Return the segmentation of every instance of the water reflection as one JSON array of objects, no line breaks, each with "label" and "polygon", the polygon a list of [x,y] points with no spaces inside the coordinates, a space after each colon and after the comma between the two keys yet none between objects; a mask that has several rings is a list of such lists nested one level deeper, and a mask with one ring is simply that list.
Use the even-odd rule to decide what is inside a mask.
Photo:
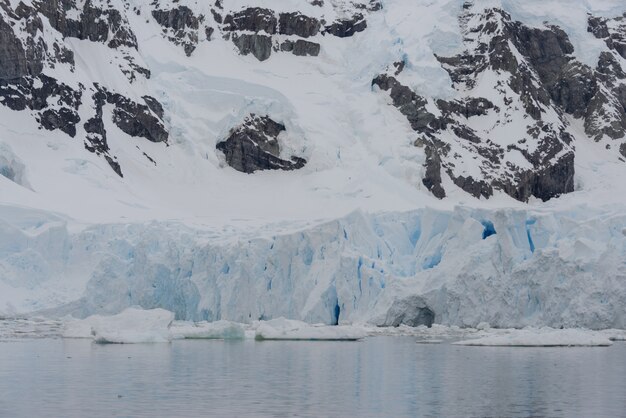
[{"label": "water reflection", "polygon": [[122,417],[279,416],[372,416],[568,416],[626,416],[626,344],[617,344],[609,348],[497,348],[415,344],[414,338],[378,337],[355,343],[319,342],[181,341],[170,344],[110,346],[75,340],[25,340],[0,343],[0,417],[35,417],[39,416],[82,417],[118,416]]}]

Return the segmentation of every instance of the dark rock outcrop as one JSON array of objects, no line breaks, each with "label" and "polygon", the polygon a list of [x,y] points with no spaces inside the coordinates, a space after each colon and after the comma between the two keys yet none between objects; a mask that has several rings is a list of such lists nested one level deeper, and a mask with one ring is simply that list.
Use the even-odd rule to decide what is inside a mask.
[{"label": "dark rock outcrop", "polygon": [[[142,137],[152,142],[167,142],[169,135],[160,117],[146,104],[137,103],[117,93],[107,93],[107,102],[115,105],[113,116],[113,121],[122,131],[131,136],[136,137]],[[154,107],[156,99],[150,98],[147,103]]]},{"label": "dark rock outcrop", "polygon": [[[36,36],[39,32],[43,32],[43,23],[34,10],[20,3],[20,5],[14,14],[8,6],[4,6],[14,20],[6,21],[0,14],[0,80],[9,80],[27,76],[35,76],[41,73],[43,69],[43,63],[47,47],[42,39],[36,40]],[[24,25],[26,38],[23,42],[14,31],[13,26],[16,21]]]},{"label": "dark rock outcrop", "polygon": [[187,56],[190,56],[196,48],[198,43],[198,32],[200,25],[199,18],[194,15],[191,9],[185,6],[181,6],[168,10],[153,10],[152,15],[159,24],[166,29],[172,30],[168,38],[173,42],[183,47]]},{"label": "dark rock outcrop", "polygon": [[120,165],[116,160],[116,158],[110,155],[110,149],[107,140],[107,134],[103,120],[103,108],[107,100],[107,95],[105,91],[96,86],[97,90],[92,97],[96,110],[96,114],[83,125],[86,132],[85,147],[88,151],[104,157],[116,174],[123,177]]},{"label": "dark rock outcrop", "polygon": [[[114,108],[112,121],[125,133],[134,137],[142,137],[152,142],[167,142],[168,136],[162,121],[164,114],[163,106],[154,98],[149,96],[142,97],[146,105],[137,103],[117,93],[109,92],[97,85],[92,97],[96,113],[83,125],[86,133],[85,142],[85,148],[89,151],[105,158],[109,165],[119,176],[123,177],[121,167],[116,157],[111,154],[107,139],[107,133],[103,119],[103,108],[106,103],[113,104]],[[152,159],[144,153],[148,159],[154,163]]]},{"label": "dark rock outcrop", "polygon": [[112,48],[117,48],[121,46],[137,49],[137,40],[128,22],[122,15],[119,10],[109,7],[101,9],[95,6],[91,0],[86,0],[78,20],[67,18],[66,11],[77,6],[72,0],[52,0],[40,2],[39,8],[43,15],[48,18],[53,28],[57,30],[65,37],[73,37],[79,39],[105,43]]},{"label": "dark rock outcrop", "polygon": [[[81,103],[81,92],[77,91],[53,78],[41,74],[36,77],[24,77],[12,80],[0,80],[0,103],[18,112],[27,108],[35,112],[36,118],[44,129],[51,130],[59,129],[72,137],[76,136],[76,125],[80,120],[77,110]],[[49,107],[48,102],[57,104],[53,108]]]},{"label": "dark rock outcrop", "polygon": [[233,35],[233,42],[242,55],[247,55],[252,54],[260,61],[265,61],[271,56],[272,50],[272,37],[264,35],[254,34],[243,34],[241,35]]},{"label": "dark rock outcrop", "polygon": [[320,45],[316,43],[303,40],[300,39],[294,42],[289,40],[282,43],[280,47],[282,51],[291,52],[297,56],[318,56],[320,52]]},{"label": "dark rock outcrop", "polygon": [[372,81],[372,85],[378,86],[381,90],[388,91],[393,101],[393,105],[407,118],[414,130],[422,133],[431,134],[442,127],[441,125],[442,121],[426,109],[427,100],[418,95],[409,88],[398,82],[396,78],[385,74],[381,74]]},{"label": "dark rock outcrop", "polygon": [[364,31],[367,27],[367,22],[362,14],[356,14],[350,18],[342,19],[336,21],[329,25],[324,28],[324,33],[325,33],[342,38],[350,37],[356,34],[356,33]]},{"label": "dark rock outcrop", "polygon": [[273,11],[268,9],[253,7],[228,15],[224,19],[224,30],[229,31],[249,31],[257,33],[263,31],[270,35],[277,34],[278,20]]},{"label": "dark rock outcrop", "polygon": [[242,124],[231,131],[227,139],[217,144],[217,149],[224,153],[228,165],[238,171],[246,173],[253,173],[260,170],[294,170],[302,168],[306,163],[305,159],[294,156],[289,161],[280,158],[280,147],[278,139],[280,133],[286,130],[285,126],[272,120],[267,116],[262,117],[252,114]]},{"label": "dark rock outcrop", "polygon": [[[364,13],[380,10],[382,6],[380,2],[372,0],[368,2],[354,2],[350,5],[359,10],[350,17],[337,20],[327,25],[324,19],[304,15],[298,11],[278,13],[270,9],[257,7],[250,7],[227,15],[222,19],[222,15],[213,11],[215,20],[220,26],[224,39],[231,39],[242,54],[246,55],[251,53],[261,61],[266,60],[271,55],[272,51],[292,52],[295,56],[318,56],[321,48],[320,44],[303,40],[320,34],[336,36],[341,38],[350,37],[359,32],[364,31],[367,27],[367,23]],[[322,5],[322,1],[313,3],[313,5]],[[274,35],[283,35],[278,40]],[[292,37],[285,40],[285,36]]]},{"label": "dark rock outcrop", "polygon": [[[565,121],[543,122],[550,108],[554,109],[553,116],[565,111],[579,117],[586,116],[600,89],[595,82],[593,71],[576,62],[572,56],[573,48],[566,34],[558,28],[530,28],[511,20],[507,13],[498,9],[488,9],[475,16],[471,3],[461,18],[461,22],[473,21],[473,26],[465,28],[466,51],[454,57],[437,57],[449,74],[455,88],[471,91],[481,73],[489,69],[503,76],[495,88],[505,106],[501,108],[484,98],[470,96],[460,100],[430,100],[420,96],[399,82],[396,76],[402,71],[403,65],[395,65],[374,79],[373,84],[388,92],[394,105],[407,119],[420,138],[417,144],[424,147],[426,158],[423,184],[436,196],[442,199],[445,195],[440,172],[445,172],[458,187],[478,198],[488,198],[497,190],[501,190],[518,200],[525,201],[532,197],[547,200],[574,190],[574,157],[571,135],[567,134]],[[511,138],[491,138],[490,130],[475,130],[469,119],[485,117],[496,121],[496,126],[505,126],[511,122],[511,115],[521,116],[529,132],[506,147],[499,145],[500,141],[511,143]],[[471,165],[478,167],[480,174],[468,174],[464,167],[470,157]],[[521,110],[511,96],[517,95]]]},{"label": "dark rock outcrop", "polygon": [[441,159],[437,150],[433,145],[428,145],[425,147],[426,161],[424,165],[426,170],[422,182],[433,195],[439,199],[445,198],[446,194],[444,188],[442,187],[441,168]]},{"label": "dark rock outcrop", "polygon": [[[605,40],[606,45],[617,53],[622,57],[626,59],[626,12],[624,15],[611,19],[593,16],[590,15],[588,19],[588,31],[593,34],[596,38]],[[607,23],[611,21],[611,26]]]},{"label": "dark rock outcrop", "polygon": [[305,38],[317,35],[321,28],[321,23],[315,18],[306,16],[297,11],[292,13],[281,13],[279,16],[279,33],[283,35],[293,35]]}]

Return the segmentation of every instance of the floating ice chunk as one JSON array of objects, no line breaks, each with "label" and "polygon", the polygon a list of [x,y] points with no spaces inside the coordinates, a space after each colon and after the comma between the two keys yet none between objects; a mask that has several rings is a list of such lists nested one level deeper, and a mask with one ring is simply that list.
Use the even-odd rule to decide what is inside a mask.
[{"label": "floating ice chunk", "polygon": [[93,338],[95,342],[102,343],[133,344],[138,343],[156,343],[171,342],[169,326],[174,319],[174,313],[163,309],[145,310],[134,308],[128,308],[119,314],[111,316],[94,315],[83,320],[74,321],[67,323],[63,336],[67,338]]},{"label": "floating ice chunk", "polygon": [[440,344],[444,342],[444,340],[432,339],[428,340],[417,340],[416,343],[419,344]]},{"label": "floating ice chunk", "polygon": [[282,318],[278,318],[270,321],[262,321],[258,324],[255,337],[258,340],[298,340],[355,341],[364,338],[367,334],[365,330],[361,328],[349,326],[339,326],[311,325],[304,322]]},{"label": "floating ice chunk", "polygon": [[70,319],[65,322],[64,327],[62,334],[62,338],[81,339],[93,339],[92,329],[92,325],[98,323],[103,317],[99,315],[94,315],[82,320]]},{"label": "floating ice chunk", "polygon": [[173,339],[243,339],[247,336],[243,325],[235,322],[220,320],[221,321],[211,322],[190,323],[188,322],[174,323],[170,329],[171,334]]},{"label": "floating ice chunk", "polygon": [[498,333],[480,338],[456,342],[454,344],[458,345],[477,346],[506,346],[529,347],[563,347],[586,346],[610,346],[612,343],[607,335],[601,332],[593,331],[582,329],[563,329],[542,328],[538,329],[529,328],[520,330],[508,330],[503,334]]},{"label": "floating ice chunk", "polygon": [[626,330],[616,329],[606,329],[608,330],[601,331],[603,335],[607,336],[611,341],[626,341]]},{"label": "floating ice chunk", "polygon": [[491,328],[489,323],[485,322],[482,322],[478,324],[476,328],[478,330],[484,331],[488,331]]}]

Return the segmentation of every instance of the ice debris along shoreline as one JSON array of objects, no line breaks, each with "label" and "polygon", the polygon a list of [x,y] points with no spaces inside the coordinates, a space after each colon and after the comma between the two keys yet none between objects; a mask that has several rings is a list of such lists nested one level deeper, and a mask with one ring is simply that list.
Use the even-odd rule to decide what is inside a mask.
[{"label": "ice debris along shoreline", "polygon": [[433,344],[449,343],[466,346],[555,347],[596,346],[601,347],[610,346],[614,341],[626,341],[626,330],[613,329],[598,331],[579,328],[569,329],[540,328],[508,329],[494,329],[483,323],[479,328],[462,328],[455,326],[434,325],[430,328],[423,326],[378,327],[366,324],[330,326],[321,324],[310,324],[300,321],[281,318],[244,324],[222,320],[214,322],[198,322],[173,321],[173,313],[161,309],[149,310],[130,308],[117,315],[107,317],[95,315],[82,320],[66,319],[62,334],[62,338],[87,338],[99,343],[160,343],[183,339],[264,340],[341,341],[357,341],[367,337],[386,336],[404,336],[415,337],[418,343]]},{"label": "ice debris along shoreline", "polygon": [[454,345],[475,346],[510,347],[575,347],[609,346],[613,344],[609,336],[601,332],[597,332],[580,329],[573,329],[530,328],[518,330],[506,330],[506,333],[487,336],[475,339],[459,341],[453,343]]},{"label": "ice debris along shoreline", "polygon": [[255,336],[256,340],[307,340],[330,341],[356,341],[366,337],[367,333],[364,328],[338,325],[339,326],[312,325],[296,320],[290,320],[283,318],[279,318],[268,321],[260,321],[256,329]]},{"label": "ice debris along shoreline", "polygon": [[68,322],[63,333],[63,338],[91,338],[98,343],[126,344],[145,343],[165,343],[171,341],[170,326],[174,319],[174,313],[163,309],[143,310],[135,308],[128,308],[119,314],[110,316],[94,315],[82,320],[77,320]]},{"label": "ice debris along shoreline", "polygon": [[250,325],[222,320],[214,322],[196,322],[174,321],[174,313],[162,309],[146,310],[128,308],[118,315],[108,316],[94,315],[82,320],[68,319],[62,334],[63,338],[81,338],[92,339],[98,343],[162,343],[183,339],[227,339],[292,340],[356,341],[367,336],[366,328],[359,326],[329,326],[321,324],[309,324],[301,321],[279,318],[267,321],[257,321]]}]

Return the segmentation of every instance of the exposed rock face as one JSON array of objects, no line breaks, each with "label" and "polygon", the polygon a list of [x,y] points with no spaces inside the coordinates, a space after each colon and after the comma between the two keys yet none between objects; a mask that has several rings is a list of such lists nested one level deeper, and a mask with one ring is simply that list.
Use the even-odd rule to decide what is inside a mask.
[{"label": "exposed rock face", "polygon": [[428,145],[425,147],[426,159],[425,165],[426,171],[422,181],[429,191],[437,198],[442,199],[446,197],[445,189],[442,187],[441,168],[441,161],[438,150],[432,145]]},{"label": "exposed rock face", "polygon": [[281,13],[279,19],[279,33],[283,35],[295,35],[304,38],[312,37],[318,34],[321,28],[321,23],[315,18],[309,17],[304,15],[299,12],[294,12],[292,13]]},{"label": "exposed rock face", "polygon": [[252,54],[260,61],[265,61],[271,56],[272,50],[272,39],[270,36],[255,34],[243,34],[241,35],[233,35],[233,41],[242,55],[247,55]]},{"label": "exposed rock face", "polygon": [[[62,131],[71,137],[76,137],[81,126],[84,130],[84,143],[87,150],[103,157],[117,174],[122,176],[121,168],[115,156],[110,153],[103,116],[103,106],[108,103],[115,105],[113,112],[113,122],[123,131],[132,136],[142,137],[153,142],[166,142],[168,137],[163,121],[164,114],[162,106],[154,98],[145,97],[145,104],[139,104],[118,93],[109,91],[95,83],[90,86],[69,86],[46,73],[53,73],[56,65],[66,65],[70,71],[74,71],[74,53],[65,46],[64,38],[73,38],[106,44],[110,48],[117,50],[120,58],[120,70],[132,82],[140,75],[148,78],[151,71],[135,63],[137,56],[137,41],[125,15],[110,5],[88,0],[79,5],[73,0],[34,1],[32,7],[20,2],[14,10],[7,3],[0,3],[0,103],[16,111],[30,109],[42,129]],[[95,113],[80,124],[79,108],[84,104],[95,109]],[[190,20],[174,13],[171,18],[172,25],[177,28]],[[53,29],[52,33],[45,33],[42,18],[48,20]]]},{"label": "exposed rock face", "polygon": [[167,142],[168,134],[162,121],[164,114],[161,104],[154,98],[147,96],[143,98],[145,104],[139,104],[117,93],[111,93],[96,85],[96,90],[92,97],[96,111],[94,116],[85,122],[84,127],[86,133],[85,148],[91,152],[104,157],[112,168],[119,176],[123,177],[121,167],[115,156],[111,155],[107,139],[107,133],[103,119],[103,108],[106,103],[115,105],[112,121],[124,132],[132,137],[142,137],[152,142]]},{"label": "exposed rock face", "polygon": [[[318,43],[305,40],[320,35],[330,35],[345,38],[367,29],[367,22],[364,13],[355,13],[352,17],[339,19],[328,25],[324,26],[325,20],[305,15],[298,11],[278,13],[269,9],[257,7],[251,7],[225,15],[221,29],[226,39],[231,38],[242,55],[252,54],[261,61],[267,60],[273,51],[290,52],[297,56],[318,56],[322,46]],[[381,9],[380,2],[372,1],[368,3],[361,3],[353,2],[352,6],[365,12],[373,12]],[[215,19],[219,24],[222,20],[221,15],[213,12]],[[282,35],[279,39],[274,35]],[[292,37],[285,40],[285,36]]]},{"label": "exposed rock face", "polygon": [[289,161],[280,158],[280,147],[278,138],[280,134],[286,130],[284,125],[280,124],[265,116],[250,115],[243,124],[232,130],[227,139],[217,144],[217,149],[224,153],[228,165],[238,171],[246,173],[253,173],[260,170],[295,170],[304,167],[306,160],[295,156],[291,157]]},{"label": "exposed rock face", "polygon": [[[597,71],[576,61],[572,54],[574,49],[566,34],[557,27],[532,28],[513,21],[507,13],[499,9],[473,11],[475,6],[468,2],[460,19],[466,50],[455,57],[437,57],[450,76],[454,88],[462,92],[463,99],[449,101],[428,99],[420,96],[397,80],[405,66],[396,64],[374,79],[373,84],[388,92],[393,104],[407,119],[420,137],[416,144],[424,147],[426,156],[424,184],[437,198],[445,197],[441,176],[442,169],[457,186],[476,197],[490,197],[495,190],[501,190],[522,202],[534,197],[545,200],[573,191],[574,165],[573,139],[568,132],[568,123],[563,116],[564,112],[585,120],[586,133],[597,140],[623,138],[626,133],[623,95],[626,89],[621,83],[623,71],[617,57],[605,51],[601,56]],[[500,80],[496,86],[483,86],[495,90],[501,98],[497,103],[473,95],[480,87],[481,76],[484,72]],[[526,127],[527,135],[519,138],[509,138],[506,126],[519,116]],[[600,37],[611,37],[611,30],[604,20],[590,19],[590,31]],[[488,130],[477,129],[477,125],[469,120],[496,120],[496,124]],[[463,168],[469,155],[479,165],[479,174]]]},{"label": "exposed rock face", "polygon": [[200,19],[193,14],[192,10],[185,6],[180,6],[170,10],[153,10],[152,15],[157,22],[167,30],[169,30],[168,37],[172,42],[183,46],[186,54],[190,56],[196,48],[198,41],[198,32],[200,25]]},{"label": "exposed rock face", "polygon": [[294,42],[289,40],[282,43],[280,47],[282,51],[292,52],[295,56],[318,56],[320,52],[320,45],[316,43],[298,39],[300,40]]},{"label": "exposed rock face", "polygon": [[324,28],[324,32],[341,38],[350,37],[356,33],[364,31],[367,27],[367,22],[362,14],[356,14],[350,18],[339,20],[329,25]]},{"label": "exposed rock face", "polygon": [[[113,122],[124,132],[133,137],[142,137],[152,142],[166,142],[168,138],[168,133],[163,123],[158,115],[154,113],[147,104],[150,103],[154,108],[156,99],[149,97],[145,105],[137,103],[117,93],[110,93],[106,95],[108,103],[115,105],[113,116]],[[159,106],[161,113],[162,108]]]},{"label": "exposed rock face", "polygon": [[[25,77],[8,81],[0,80],[0,103],[14,110],[23,110],[27,108],[36,112],[36,116],[42,127],[48,130],[60,129],[72,137],[76,136],[76,125],[80,120],[77,111],[81,103],[81,92],[74,90],[70,87],[50,77],[41,74],[36,77]],[[58,105],[53,108],[49,107],[48,102],[54,101]]]},{"label": "exposed rock face", "polygon": [[[8,15],[6,21],[0,13],[0,80],[14,79],[26,76],[37,76],[43,69],[43,62],[46,46],[41,39],[38,41],[34,40],[38,32],[43,32],[43,25],[41,19],[36,15],[32,9],[27,7],[20,3],[20,7],[13,13],[7,7]],[[12,28],[11,23],[16,21],[20,21],[24,22],[27,38],[24,43],[17,37]]]},{"label": "exposed rock face", "polygon": [[602,17],[589,16],[588,23],[588,31],[593,34],[596,38],[605,40],[608,47],[618,53],[622,57],[626,59],[626,12],[624,15],[613,19],[602,18]]},{"label": "exposed rock face", "polygon": [[626,58],[626,16],[609,19],[590,16],[588,22],[588,31],[594,34],[596,38],[603,39],[609,50],[601,53],[596,71],[591,71],[593,76],[588,83],[594,86],[593,95],[589,101],[585,118],[585,130],[599,142],[604,136],[626,143],[626,70],[624,62]]},{"label": "exposed rock face", "polygon": [[224,19],[224,29],[227,31],[249,31],[257,33],[262,31],[270,35],[277,34],[278,20],[272,10],[255,7],[243,10],[227,16]]},{"label": "exposed rock face", "polygon": [[120,165],[116,160],[116,157],[110,155],[110,149],[107,140],[107,134],[103,120],[103,108],[107,99],[107,93],[99,88],[92,96],[97,113],[84,124],[84,128],[87,134],[85,140],[85,148],[89,151],[98,155],[102,155],[106,160],[114,171],[121,177],[123,177]]},{"label": "exposed rock face", "polygon": [[41,2],[40,10],[49,20],[54,29],[58,30],[63,36],[98,42],[108,43],[108,47],[115,48],[122,46],[137,49],[137,40],[127,20],[122,16],[120,12],[112,7],[103,9],[95,7],[92,0],[86,0],[78,20],[67,18],[65,12],[76,5],[72,0],[53,0],[51,1]]}]

